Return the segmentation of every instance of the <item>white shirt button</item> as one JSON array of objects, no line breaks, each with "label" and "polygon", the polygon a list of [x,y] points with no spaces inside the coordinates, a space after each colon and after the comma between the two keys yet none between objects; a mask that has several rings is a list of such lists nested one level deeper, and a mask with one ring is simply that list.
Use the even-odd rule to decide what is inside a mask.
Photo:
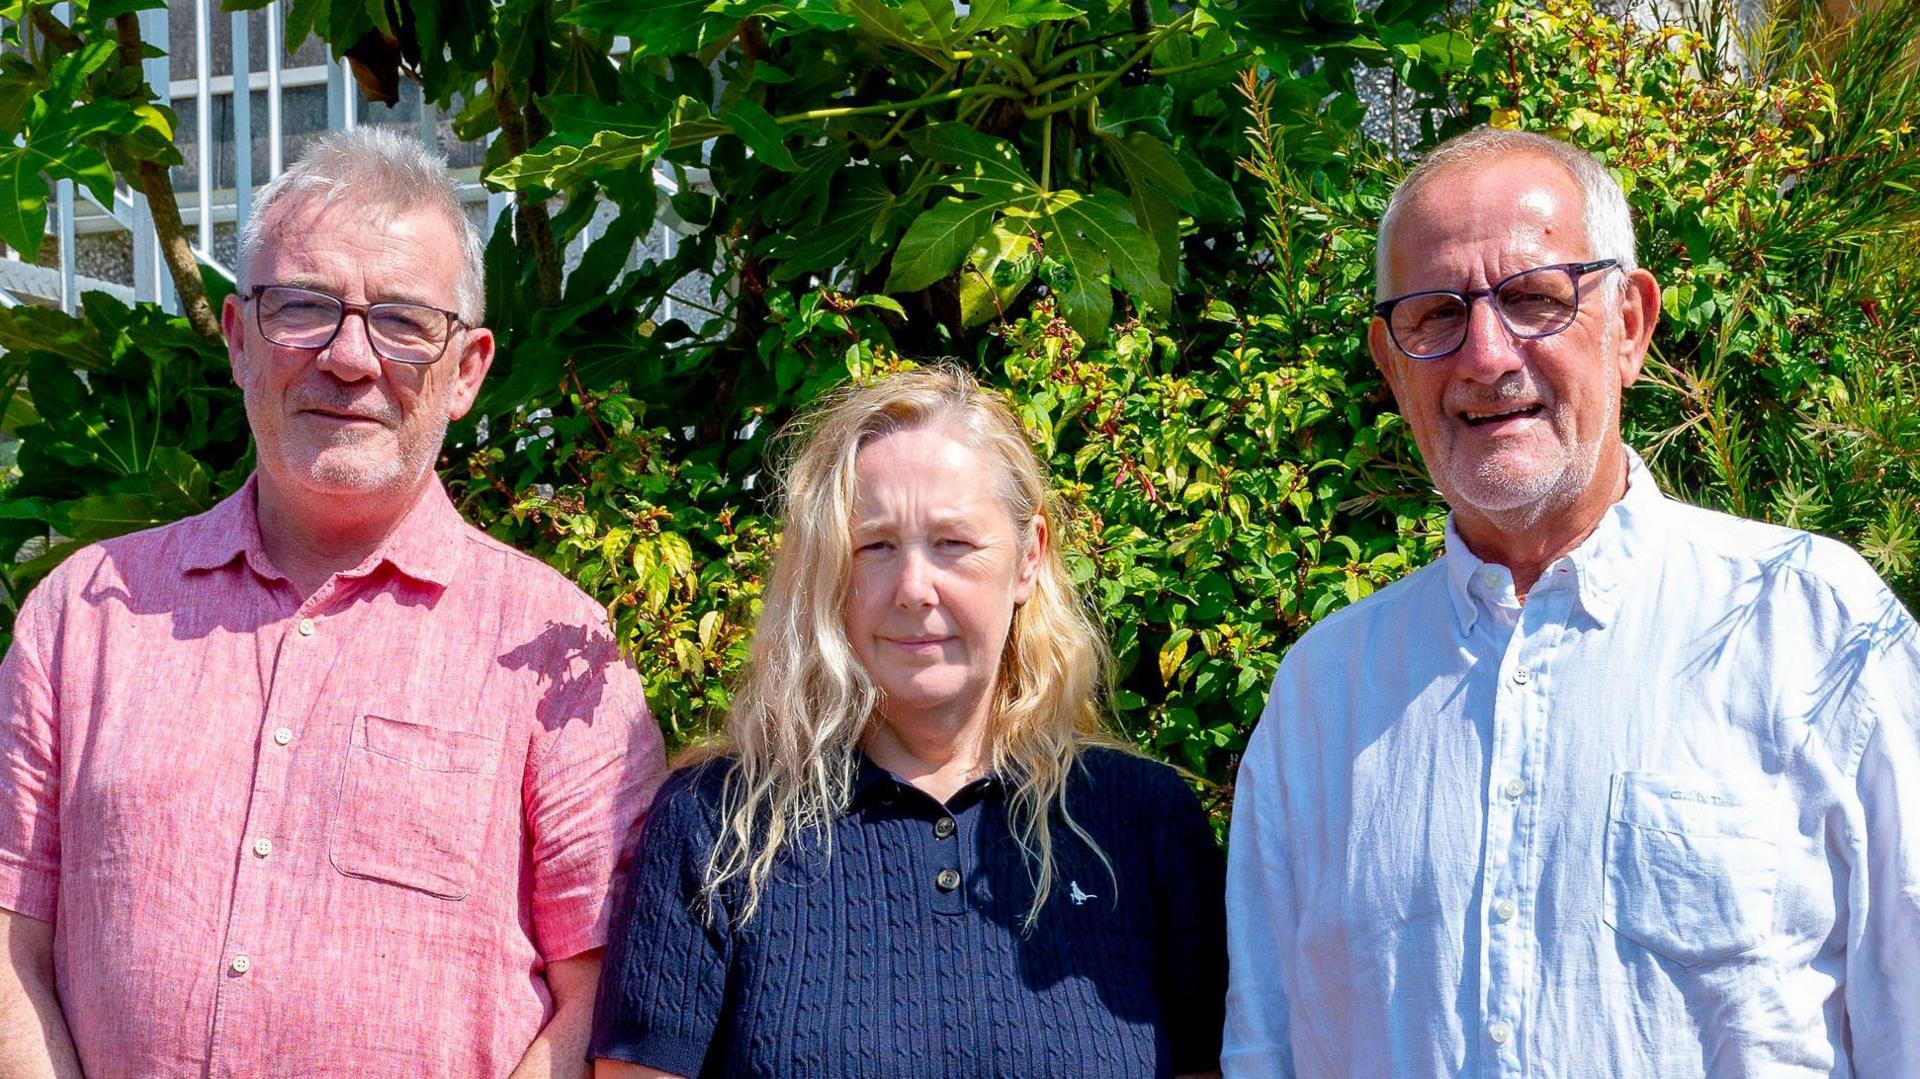
[{"label": "white shirt button", "polygon": [[1509,922],[1517,915],[1517,906],[1512,900],[1502,899],[1495,904],[1493,912],[1496,919],[1501,922]]},{"label": "white shirt button", "polygon": [[312,636],[315,631],[315,625],[312,619],[308,617],[302,617],[297,624],[297,631],[302,636]]},{"label": "white shirt button", "polygon": [[1486,566],[1481,572],[1483,584],[1490,588],[1498,587],[1501,582],[1501,576],[1499,570],[1492,566]]},{"label": "white shirt button", "polygon": [[289,728],[283,726],[276,729],[273,733],[273,739],[276,744],[283,746],[288,745],[292,739],[293,735]]},{"label": "white shirt button", "polygon": [[1513,1034],[1511,1026],[1503,1021],[1494,1021],[1489,1027],[1488,1032],[1490,1039],[1497,1045],[1505,1046],[1511,1039]]},{"label": "white shirt button", "polygon": [[1526,790],[1526,785],[1520,778],[1510,778],[1504,784],[1502,789],[1506,797],[1516,799],[1522,796]]},{"label": "white shirt button", "polygon": [[256,856],[264,858],[272,853],[273,847],[271,840],[263,837],[255,840],[252,845],[252,849]]},{"label": "white shirt button", "polygon": [[244,974],[250,969],[251,963],[250,959],[246,954],[242,953],[234,956],[230,963],[230,969],[237,974]]},{"label": "white shirt button", "polygon": [[1529,683],[1532,677],[1530,670],[1524,667],[1516,669],[1513,673],[1512,678],[1515,683],[1523,685]]}]

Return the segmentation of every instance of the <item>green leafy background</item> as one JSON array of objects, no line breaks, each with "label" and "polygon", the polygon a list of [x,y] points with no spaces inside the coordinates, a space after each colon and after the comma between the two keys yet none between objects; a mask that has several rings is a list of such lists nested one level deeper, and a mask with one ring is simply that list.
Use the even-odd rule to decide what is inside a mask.
[{"label": "green leafy background", "polygon": [[[752,0],[297,1],[287,39],[312,29],[369,75],[417,79],[468,139],[492,135],[486,180],[515,199],[488,245],[488,304],[502,353],[474,417],[453,430],[441,469],[469,520],[549,561],[605,603],[675,745],[712,730],[743,657],[777,524],[769,515],[769,439],[785,420],[830,386],[936,358],[955,358],[1010,394],[1074,510],[1075,572],[1097,604],[1121,663],[1111,712],[1125,736],[1188,768],[1218,807],[1280,656],[1312,623],[1435,557],[1444,513],[1365,353],[1375,220],[1413,151],[1476,123],[1548,131],[1599,153],[1628,187],[1647,263],[1667,289],[1649,377],[1628,396],[1628,431],[1670,490],[1698,502],[1834,534],[1860,547],[1910,604],[1920,592],[1920,411],[1915,408],[1916,142],[1915,5],[1890,4],[1846,22],[1789,2],[1737,42],[1725,8],[1704,2],[1683,26],[1621,24],[1584,0],[1488,1],[1461,12],[1434,0],[1390,0],[1367,11],[1340,0],[1208,0],[1179,6],[1107,0]],[[73,545],[198,511],[237,485],[250,467],[242,413],[219,347],[182,320],[91,295],[80,320],[29,307],[0,311],[5,431],[19,441],[0,511],[8,610]],[[0,159],[0,240],[37,250],[50,179],[104,188],[142,161],[176,163],[171,120],[109,33],[120,7],[76,2],[71,23],[48,28],[46,7],[9,8],[12,51],[0,59],[0,119],[16,137]],[[1360,79],[1388,82],[1386,118],[1415,132],[1397,146],[1368,133]],[[681,233],[672,256],[633,258],[634,244],[664,220]],[[606,204],[616,208],[569,270],[564,253]],[[711,275],[707,293],[668,297],[693,273]],[[48,48],[46,29],[70,33],[79,48]]]}]

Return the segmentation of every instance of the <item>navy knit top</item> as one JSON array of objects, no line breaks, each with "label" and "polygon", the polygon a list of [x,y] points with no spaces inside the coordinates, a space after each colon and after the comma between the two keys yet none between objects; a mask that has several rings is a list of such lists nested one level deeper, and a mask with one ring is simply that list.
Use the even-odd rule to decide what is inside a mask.
[{"label": "navy knit top", "polygon": [[990,776],[962,788],[945,806],[862,758],[849,811],[832,826],[830,853],[816,838],[783,851],[752,920],[738,924],[738,891],[723,897],[709,922],[698,900],[714,836],[726,760],[680,770],[667,781],[650,815],[612,928],[599,993],[590,1055],[637,1063],[685,1076],[1124,1079],[1217,1069],[1225,987],[1224,862],[1196,797],[1169,767],[1116,750],[1088,750],[1068,781],[1067,808],[1111,860],[1112,874],[1057,818],[1052,828],[1057,876],[1046,905],[1030,932],[1020,925],[1034,895],[1027,862],[1010,829],[1003,786]]}]

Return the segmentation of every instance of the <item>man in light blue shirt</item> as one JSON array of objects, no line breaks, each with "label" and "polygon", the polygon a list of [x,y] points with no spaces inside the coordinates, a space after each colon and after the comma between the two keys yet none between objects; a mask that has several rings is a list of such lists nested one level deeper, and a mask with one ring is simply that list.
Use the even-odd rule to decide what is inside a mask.
[{"label": "man in light blue shirt", "polygon": [[1920,628],[1858,556],[1827,539],[1693,508],[1665,497],[1619,434],[1620,393],[1638,377],[1660,303],[1655,279],[1635,264],[1630,216],[1617,184],[1591,156],[1543,137],[1481,129],[1435,150],[1396,192],[1380,227],[1379,296],[1369,344],[1451,513],[1443,559],[1315,627],[1285,658],[1240,769],[1229,856],[1230,984],[1223,1068],[1232,1077],[1500,1075],[1588,1077],[1920,1075]]}]

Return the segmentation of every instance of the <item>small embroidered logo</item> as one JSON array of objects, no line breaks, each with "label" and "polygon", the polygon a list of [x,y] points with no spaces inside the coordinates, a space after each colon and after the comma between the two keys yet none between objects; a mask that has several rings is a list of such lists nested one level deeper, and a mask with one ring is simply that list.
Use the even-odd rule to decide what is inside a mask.
[{"label": "small embroidered logo", "polygon": [[1096,895],[1084,893],[1076,881],[1071,881],[1069,899],[1077,906],[1097,897]]}]

